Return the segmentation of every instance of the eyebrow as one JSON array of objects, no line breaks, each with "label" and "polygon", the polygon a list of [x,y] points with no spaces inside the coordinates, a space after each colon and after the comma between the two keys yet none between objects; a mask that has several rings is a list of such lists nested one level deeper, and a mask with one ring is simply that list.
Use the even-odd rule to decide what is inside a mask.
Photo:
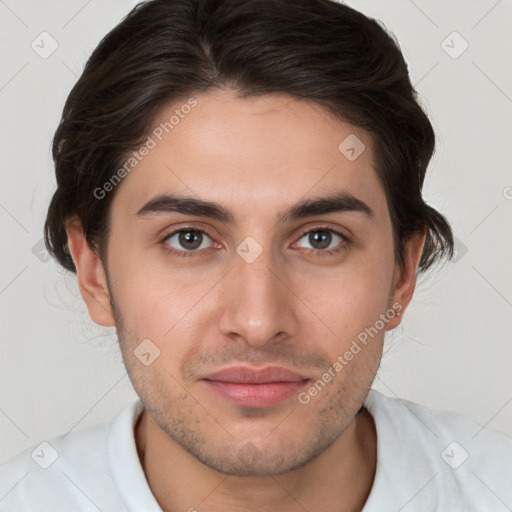
[{"label": "eyebrow", "polygon": [[[221,205],[217,203],[201,199],[174,194],[166,194],[157,196],[150,200],[135,214],[142,217],[157,214],[175,212],[179,213],[206,217],[224,222],[233,224],[236,222],[233,213]],[[306,199],[297,203],[279,215],[278,222],[282,223],[311,216],[333,213],[353,212],[362,214],[372,220],[375,216],[373,211],[366,203],[347,192],[341,190],[340,192],[324,197]]]}]

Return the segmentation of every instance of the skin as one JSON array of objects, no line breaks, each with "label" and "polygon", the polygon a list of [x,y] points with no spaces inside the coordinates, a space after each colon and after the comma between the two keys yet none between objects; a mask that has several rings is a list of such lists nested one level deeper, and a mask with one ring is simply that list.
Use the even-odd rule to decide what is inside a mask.
[{"label": "skin", "polygon": [[[395,261],[389,212],[384,190],[375,171],[371,137],[367,132],[335,119],[317,104],[278,93],[239,100],[233,90],[224,90],[195,95],[198,105],[153,149],[120,184],[112,204],[106,266],[86,242],[79,221],[70,218],[67,227],[70,251],[77,269],[78,281],[91,318],[100,325],[117,327],[121,350],[130,378],[145,407],[135,431],[138,452],[151,489],[163,510],[209,510],[280,511],[361,510],[371,489],[376,465],[376,432],[372,417],[366,410],[356,416],[370,388],[381,357],[385,331],[397,327],[414,292],[416,272],[425,237],[418,232],[406,244],[404,269]],[[350,346],[357,335],[376,322],[395,303],[401,304],[402,316],[396,316],[305,406],[294,396],[274,406],[262,408],[236,406],[211,392],[199,378],[212,371],[241,362],[255,366],[281,365],[316,381]],[[174,192],[216,202],[233,212],[235,224],[173,211],[137,217],[138,210],[155,195]],[[336,212],[278,223],[278,215],[300,200],[325,196],[338,189],[346,190],[370,206],[375,215],[371,219],[358,212]],[[165,250],[165,246],[187,252],[176,236],[160,243],[167,233],[190,227],[209,231],[192,256],[181,257]],[[322,228],[334,229],[350,237],[348,244],[334,235],[328,248],[344,247],[334,254],[325,254],[302,232]],[[347,159],[337,147],[351,133],[365,143],[366,149],[354,162]],[[254,238],[264,250],[252,263],[247,263],[235,250],[248,235]],[[161,352],[148,367],[133,355],[143,339],[150,339]],[[165,107],[155,125],[168,118],[185,100]]]}]

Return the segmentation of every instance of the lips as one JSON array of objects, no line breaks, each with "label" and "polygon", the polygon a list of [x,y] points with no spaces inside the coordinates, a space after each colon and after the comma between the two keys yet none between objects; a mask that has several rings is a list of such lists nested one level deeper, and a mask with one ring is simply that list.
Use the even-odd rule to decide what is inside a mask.
[{"label": "lips", "polygon": [[229,402],[248,407],[267,407],[281,403],[297,393],[308,382],[309,378],[283,367],[268,367],[261,369],[257,369],[245,366],[236,366],[227,368],[208,374],[201,379],[208,389]]},{"label": "lips", "polygon": [[249,384],[261,384],[277,382],[298,382],[307,379],[307,378],[297,373],[282,367],[268,367],[261,369],[249,368],[251,367],[236,366],[238,367],[231,367],[217,371],[202,378],[208,380],[234,383]]}]

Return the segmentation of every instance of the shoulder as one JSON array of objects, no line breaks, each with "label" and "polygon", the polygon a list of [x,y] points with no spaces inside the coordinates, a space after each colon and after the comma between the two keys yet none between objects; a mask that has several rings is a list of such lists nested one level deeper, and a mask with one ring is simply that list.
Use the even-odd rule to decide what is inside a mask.
[{"label": "shoulder", "polygon": [[120,413],[115,420],[75,432],[68,433],[40,443],[20,453],[0,466],[0,510],[96,510],[100,509],[105,510],[121,510],[111,469],[109,457],[109,439],[114,424],[120,428],[122,423],[127,424],[136,412],[139,405],[137,401]]},{"label": "shoulder", "polygon": [[387,487],[389,492],[396,495],[402,506],[410,499],[436,507],[441,504],[451,510],[476,510],[481,509],[498,510],[503,503],[512,506],[512,439],[505,435],[483,427],[471,419],[458,413],[431,409],[408,400],[387,397],[372,389],[366,402],[366,407],[374,419],[377,431],[378,456],[376,480],[376,487]]}]

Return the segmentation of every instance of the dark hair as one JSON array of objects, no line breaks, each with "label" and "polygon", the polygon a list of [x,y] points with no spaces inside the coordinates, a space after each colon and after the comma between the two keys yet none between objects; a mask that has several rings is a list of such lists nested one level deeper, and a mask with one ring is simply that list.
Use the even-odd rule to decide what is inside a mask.
[{"label": "dark hair", "polygon": [[434,152],[435,138],[432,126],[420,105],[397,41],[382,24],[345,5],[329,0],[153,0],[138,4],[100,43],[90,57],[80,78],[69,94],[52,146],[58,186],[50,204],[45,225],[45,240],[48,251],[69,271],[76,271],[67,247],[66,220],[75,216],[81,221],[87,241],[102,256],[108,234],[110,206],[116,187],[102,200],[95,199],[93,192],[110,180],[123,164],[129,152],[138,148],[148,133],[157,114],[171,101],[217,88],[232,88],[242,97],[272,93],[283,93],[314,101],[340,119],[367,130],[372,137],[377,172],[385,190],[393,229],[395,259],[404,265],[404,244],[414,232],[427,232],[418,272],[422,272],[447,255],[453,256],[453,234],[445,217],[424,202],[421,192],[428,164]]}]

